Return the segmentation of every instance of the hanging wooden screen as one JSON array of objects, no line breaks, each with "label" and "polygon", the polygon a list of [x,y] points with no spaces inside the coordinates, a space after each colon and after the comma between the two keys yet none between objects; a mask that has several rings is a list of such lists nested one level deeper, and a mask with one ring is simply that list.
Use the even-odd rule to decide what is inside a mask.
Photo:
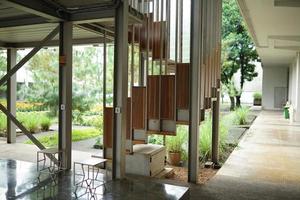
[{"label": "hanging wooden screen", "polygon": [[176,69],[176,108],[179,109],[189,109],[189,63],[178,63]]},{"label": "hanging wooden screen", "polygon": [[135,129],[145,129],[145,114],[146,96],[146,87],[133,87],[132,90],[132,128]]},{"label": "hanging wooden screen", "polygon": [[107,148],[112,148],[113,144],[113,112],[114,114],[113,109],[112,107],[108,107],[104,108],[104,129],[103,133],[104,141],[104,147]]},{"label": "hanging wooden screen", "polygon": [[173,75],[162,75],[161,78],[161,119],[172,120],[174,120],[175,104],[175,76]]},{"label": "hanging wooden screen", "polygon": [[[159,60],[161,57],[161,53],[162,53],[162,59],[165,59],[166,51],[165,53],[166,42],[166,38],[161,36],[160,33],[161,29],[164,29],[161,31],[165,32],[166,30],[166,23],[164,22],[154,22],[153,24],[153,28],[154,26],[152,37],[153,35],[153,47],[152,54],[153,60]],[[161,40],[163,40],[162,42],[163,46],[161,48]],[[162,50],[163,52],[161,52]]]},{"label": "hanging wooden screen", "polygon": [[159,83],[159,76],[157,75],[150,75],[149,77],[148,75],[147,86],[147,99],[148,109],[147,107],[148,115],[148,119],[159,119],[159,90],[160,92]]}]

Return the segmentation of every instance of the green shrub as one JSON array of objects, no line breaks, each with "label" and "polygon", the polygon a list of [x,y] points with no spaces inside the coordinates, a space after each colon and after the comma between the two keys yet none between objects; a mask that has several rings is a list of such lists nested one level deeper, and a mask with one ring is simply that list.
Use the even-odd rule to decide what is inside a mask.
[{"label": "green shrub", "polygon": [[7,130],[7,123],[6,116],[4,114],[0,113],[0,132],[3,133]]},{"label": "green shrub", "polygon": [[236,109],[234,113],[235,113],[236,123],[238,125],[243,125],[247,124],[247,118],[249,114],[249,108],[247,107],[241,107],[237,109]]},{"label": "green shrub", "polygon": [[181,155],[181,159],[183,160],[186,160],[187,145],[188,139],[188,127],[186,126],[179,126],[177,127],[176,136],[167,136],[166,139],[166,147],[168,151],[168,152],[179,153],[180,151]]},{"label": "green shrub", "polygon": [[73,123],[80,125],[84,124],[83,123],[83,115],[81,111],[77,110],[73,110],[72,115]]},{"label": "green shrub", "polygon": [[148,143],[154,144],[163,145],[163,137],[164,136],[160,135],[153,134],[149,136],[148,139]]},{"label": "green shrub", "polygon": [[23,124],[27,130],[31,133],[35,133],[39,130],[40,124],[39,117],[38,117],[34,115],[30,115],[32,116],[28,116],[23,123]]},{"label": "green shrub", "polygon": [[96,141],[96,142],[93,147],[96,149],[103,149],[103,137],[101,136],[97,138]]},{"label": "green shrub", "polygon": [[260,92],[256,92],[253,94],[253,98],[257,100],[263,99],[262,98],[262,94]]},{"label": "green shrub", "polygon": [[50,127],[52,124],[52,122],[50,118],[45,116],[41,118],[40,121],[40,126],[42,131],[49,131]]},{"label": "green shrub", "polygon": [[[200,158],[202,161],[206,161],[211,157],[212,141],[212,121],[211,117],[208,117],[200,127],[199,146],[199,150]],[[228,122],[228,119],[230,120],[230,118],[223,118],[220,122],[219,135],[219,152],[220,156],[222,155],[226,148],[226,139],[229,129],[231,122]]]}]

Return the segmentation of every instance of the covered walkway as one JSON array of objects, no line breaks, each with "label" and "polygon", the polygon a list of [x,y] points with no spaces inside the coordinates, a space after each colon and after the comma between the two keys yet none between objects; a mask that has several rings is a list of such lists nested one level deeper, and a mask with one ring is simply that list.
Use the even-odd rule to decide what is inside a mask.
[{"label": "covered walkway", "polygon": [[214,199],[269,199],[300,199],[300,125],[296,124],[290,125],[288,120],[283,119],[282,112],[266,111],[262,111],[250,129],[224,165],[214,178],[205,186],[191,188],[191,199]]}]

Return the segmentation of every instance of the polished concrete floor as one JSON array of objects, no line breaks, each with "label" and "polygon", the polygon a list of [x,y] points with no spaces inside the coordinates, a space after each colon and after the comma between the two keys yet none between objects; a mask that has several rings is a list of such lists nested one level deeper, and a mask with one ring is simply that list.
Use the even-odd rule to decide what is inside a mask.
[{"label": "polished concrete floor", "polygon": [[0,200],[9,199],[21,199],[26,200],[49,199],[61,200],[78,199],[89,199],[128,200],[135,200],[146,199],[161,200],[168,199],[172,200],[179,199],[187,199],[188,191],[188,187],[177,186],[161,183],[152,182],[151,180],[142,178],[127,178],[126,180],[118,181],[108,181],[105,185],[106,189],[104,193],[103,187],[99,187],[95,193],[96,195],[92,195],[83,188],[76,189],[73,185],[72,176],[66,173],[60,176],[56,179],[57,183],[56,183],[45,173],[38,181],[38,174],[36,170],[36,165],[28,162],[11,160],[0,160]]},{"label": "polished concrete floor", "polygon": [[213,199],[224,200],[248,200],[246,199],[257,200],[263,199],[270,200],[295,200],[300,199],[300,124],[289,124],[288,120],[283,119],[282,112],[262,111],[242,140],[221,169],[219,170],[217,174],[210,182],[203,186],[192,186],[190,193],[191,199],[202,199],[209,200]]},{"label": "polished concrete floor", "polygon": [[[182,195],[186,199],[201,200],[300,200],[300,124],[289,124],[290,121],[284,120],[281,112],[262,111],[237,147],[215,177],[205,185],[189,185],[189,197],[187,197],[187,189],[186,184],[163,180],[156,181],[142,178],[111,182],[107,184],[108,192],[103,196],[100,195],[98,199],[147,199],[151,200],[162,199],[179,199]],[[37,184],[37,179],[36,168],[34,164],[28,162],[0,160],[0,200],[5,199],[75,199],[71,176],[67,175],[60,177],[58,186],[53,186],[51,180],[46,177],[42,183]],[[23,160],[26,153],[24,149],[18,156]],[[86,195],[79,199],[90,199],[90,196]],[[2,146],[6,148],[12,145]],[[0,143],[0,153],[2,148]],[[32,160],[36,158],[32,156]]]}]

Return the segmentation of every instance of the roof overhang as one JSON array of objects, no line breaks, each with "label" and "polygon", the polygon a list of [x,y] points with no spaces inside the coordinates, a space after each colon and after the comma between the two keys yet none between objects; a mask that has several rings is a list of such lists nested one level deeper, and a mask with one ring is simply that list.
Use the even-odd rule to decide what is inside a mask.
[{"label": "roof overhang", "polygon": [[[113,40],[113,32],[115,11],[121,0],[76,0],[78,1],[62,0],[0,0],[0,47],[19,47],[19,48],[32,46],[42,39],[48,33],[61,21],[71,21],[75,24],[73,31],[73,38],[75,43],[84,43],[85,38],[87,45],[93,41],[103,41],[104,32],[108,33],[109,40]],[[140,23],[143,21],[143,15],[136,10],[130,7],[129,10],[129,24]],[[55,38],[51,45],[56,44],[55,40],[59,38]]]},{"label": "roof overhang", "polygon": [[257,48],[258,53],[262,60],[264,66],[271,66],[288,67],[293,61],[296,55],[296,52],[300,52],[300,1],[298,0],[237,0],[242,14],[245,20],[251,36]]}]

